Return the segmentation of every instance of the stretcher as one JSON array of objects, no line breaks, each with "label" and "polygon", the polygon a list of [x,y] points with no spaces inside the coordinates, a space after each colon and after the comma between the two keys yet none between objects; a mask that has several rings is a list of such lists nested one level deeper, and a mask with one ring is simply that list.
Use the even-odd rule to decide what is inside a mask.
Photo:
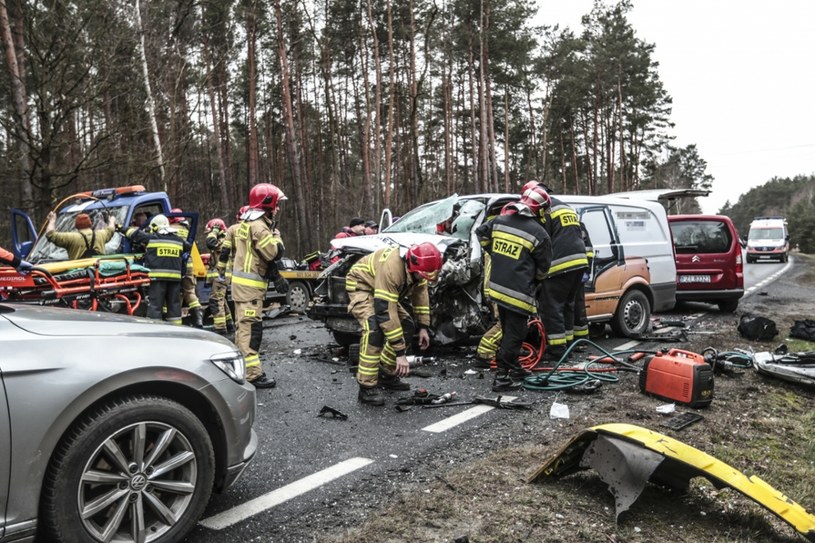
[{"label": "stretcher", "polygon": [[77,309],[123,313],[130,315],[137,314],[143,307],[150,281],[147,268],[134,263],[131,256],[113,255],[65,262],[51,262],[38,265],[29,273],[24,275],[9,267],[0,267],[0,300],[42,305],[54,305]]}]

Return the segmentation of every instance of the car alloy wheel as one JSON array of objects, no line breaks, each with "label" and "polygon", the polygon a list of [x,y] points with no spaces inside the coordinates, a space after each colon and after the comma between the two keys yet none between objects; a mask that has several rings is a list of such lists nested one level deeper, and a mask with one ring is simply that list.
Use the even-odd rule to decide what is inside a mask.
[{"label": "car alloy wheel", "polygon": [[41,512],[46,541],[63,543],[85,541],[127,543],[177,543],[193,527],[202,513],[211,494],[215,467],[214,451],[208,432],[199,419],[183,405],[164,397],[139,395],[110,401],[79,419],[67,433],[53,455],[44,484]]}]

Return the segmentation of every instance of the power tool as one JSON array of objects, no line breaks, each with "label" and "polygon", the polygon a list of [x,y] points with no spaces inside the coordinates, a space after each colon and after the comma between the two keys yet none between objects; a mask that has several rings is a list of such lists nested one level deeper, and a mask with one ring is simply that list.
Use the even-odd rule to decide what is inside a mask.
[{"label": "power tool", "polygon": [[661,351],[645,360],[640,376],[640,388],[642,392],[653,395],[666,400],[673,401],[695,408],[708,406],[712,401],[714,394],[714,378],[713,369],[700,354],[680,349],[671,349],[667,352]]}]

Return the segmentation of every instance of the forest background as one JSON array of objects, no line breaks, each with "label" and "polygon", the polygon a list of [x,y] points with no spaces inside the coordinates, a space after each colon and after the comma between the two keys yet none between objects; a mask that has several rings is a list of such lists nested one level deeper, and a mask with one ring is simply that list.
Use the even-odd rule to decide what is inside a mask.
[{"label": "forest background", "polygon": [[[597,0],[578,30],[532,24],[537,9],[533,1],[523,0],[166,0],[8,0],[0,4],[0,38],[4,54],[0,79],[0,172],[5,208],[23,208],[39,223],[56,202],[78,191],[134,184],[168,192],[175,206],[230,221],[256,182],[273,182],[288,195],[279,222],[290,253],[296,257],[325,247],[338,229],[354,216],[377,218],[385,206],[398,215],[417,205],[453,193],[514,192],[528,179],[540,179],[559,193],[594,194],[649,188],[711,188],[713,180],[695,146],[672,146],[671,98],[659,78],[653,45],[640,40],[628,20],[630,0],[611,5]],[[7,244],[8,213],[0,213],[0,243]],[[812,205],[812,179],[807,178],[808,200],[800,205]],[[683,211],[699,210],[692,201]]]}]

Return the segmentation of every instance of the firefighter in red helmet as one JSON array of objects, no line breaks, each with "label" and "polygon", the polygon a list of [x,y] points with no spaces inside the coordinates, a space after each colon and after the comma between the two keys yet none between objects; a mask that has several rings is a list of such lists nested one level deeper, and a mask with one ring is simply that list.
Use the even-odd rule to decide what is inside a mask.
[{"label": "firefighter in red helmet", "polygon": [[270,278],[279,277],[276,262],[283,256],[284,246],[279,231],[275,226],[275,216],[279,209],[278,202],[285,197],[279,188],[269,183],[261,183],[252,187],[249,194],[249,208],[242,216],[242,221],[236,231],[234,241],[234,260],[232,272],[232,296],[235,303],[237,326],[235,342],[245,357],[247,380],[259,388],[273,388],[277,382],[263,372],[259,353],[263,332],[262,319],[263,303]]},{"label": "firefighter in red helmet", "polygon": [[493,392],[502,392],[519,388],[529,371],[524,369],[519,362],[519,354],[528,329],[528,318],[537,313],[536,296],[537,287],[544,279],[549,269],[552,257],[552,249],[550,237],[539,221],[550,205],[550,199],[543,187],[533,187],[524,191],[519,202],[507,204],[499,216],[482,225],[475,232],[483,248],[491,256],[491,268],[486,292],[498,307],[501,328],[500,345],[496,355],[497,371],[492,387]]},{"label": "firefighter in red helmet", "polygon": [[[359,386],[358,398],[362,403],[379,406],[384,405],[384,399],[376,385],[391,390],[409,390],[411,386],[399,378],[408,374],[409,366],[405,354],[416,326],[419,330],[419,349],[426,350],[430,344],[428,329],[430,325],[430,315],[428,283],[436,280],[443,263],[442,255],[434,244],[426,242],[402,251],[394,246],[383,248],[365,256],[353,265],[346,278],[346,286],[349,296],[349,312],[356,318],[363,330],[361,339],[357,379]],[[400,302],[404,298],[410,299],[416,324]]]}]

